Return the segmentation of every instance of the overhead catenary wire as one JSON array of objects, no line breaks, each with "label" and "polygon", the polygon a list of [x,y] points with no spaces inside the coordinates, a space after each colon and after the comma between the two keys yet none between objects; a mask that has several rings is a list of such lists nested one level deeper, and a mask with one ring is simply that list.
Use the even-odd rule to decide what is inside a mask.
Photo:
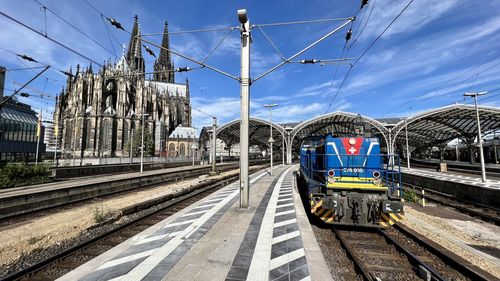
[{"label": "overhead catenary wire", "polygon": [[261,27],[280,26],[291,25],[304,24],[319,23],[335,21],[344,21],[353,19],[351,18],[330,18],[328,19],[306,20],[300,21],[283,22],[273,23],[268,23],[252,25],[252,27]]},{"label": "overhead catenary wire", "polygon": [[281,58],[284,61],[286,61],[286,58],[284,56],[271,39],[263,30],[260,26],[257,25],[256,27],[258,28],[276,52]]},{"label": "overhead catenary wire", "polygon": [[166,33],[157,33],[145,34],[141,34],[142,37],[161,36],[166,35],[177,35],[195,33],[215,32],[218,31],[227,31],[235,29],[239,28],[238,27],[234,27],[228,26],[229,27],[209,28],[203,29],[199,29],[180,31],[174,31]]},{"label": "overhead catenary wire", "polygon": [[362,53],[354,62],[347,72],[342,81],[334,97],[330,103],[329,103],[327,111],[331,108],[331,106],[340,92],[348,77],[354,67],[361,59],[374,45],[383,35],[392,25],[406,10],[413,2],[415,0],[410,0],[405,6],[389,24],[372,42]]},{"label": "overhead catenary wire", "polygon": [[235,29],[231,28],[212,50],[209,53],[202,62],[203,63],[205,63],[209,58],[218,48],[232,32]]},{"label": "overhead catenary wire", "polygon": [[101,67],[102,65],[94,60],[70,47],[52,38],[47,35],[45,35],[39,31],[16,19],[8,15],[1,11],[0,10],[0,15],[1,15],[18,24],[44,37],[54,43],[77,55]]},{"label": "overhead catenary wire", "polygon": [[116,58],[116,54],[114,51],[112,52],[93,38],[67,20],[48,7],[37,0],[34,0],[34,1],[46,10],[47,10],[55,16],[74,29],[93,42],[99,46],[112,55],[114,55]]},{"label": "overhead catenary wire", "polygon": [[[374,8],[376,4],[376,0],[373,0],[373,5],[372,3],[371,8],[368,16],[367,19],[363,25],[363,26],[357,35],[356,35],[354,39],[351,43],[348,48],[349,51],[358,40],[365,29],[368,23],[371,18],[371,16],[373,12]],[[362,22],[362,20],[360,23],[361,26]]]},{"label": "overhead catenary wire", "polygon": [[[417,99],[422,97],[429,93],[439,89],[446,85],[467,74],[499,58],[500,58],[500,54],[498,54],[477,65],[443,82],[421,94],[416,96],[414,99]],[[451,85],[451,87],[458,85],[471,79],[476,78],[481,74],[499,65],[500,65],[500,61],[480,71],[475,73],[471,76],[456,83]],[[406,101],[393,108],[396,109],[402,109],[399,112],[405,111],[409,107],[400,108],[404,105],[409,102]],[[420,104],[425,101],[416,102],[412,102],[412,106],[415,106],[416,104]],[[391,110],[386,112],[386,114],[395,111]]]}]

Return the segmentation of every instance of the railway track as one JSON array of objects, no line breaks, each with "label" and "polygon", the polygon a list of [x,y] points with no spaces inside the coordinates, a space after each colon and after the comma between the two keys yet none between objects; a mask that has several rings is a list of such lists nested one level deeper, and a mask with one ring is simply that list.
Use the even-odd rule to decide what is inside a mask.
[{"label": "railway track", "polygon": [[[34,216],[43,215],[48,212],[65,209],[84,204],[91,200],[98,198],[107,198],[129,192],[135,192],[140,189],[151,188],[162,184],[166,184],[186,179],[194,178],[206,174],[210,171],[211,167],[197,168],[187,167],[186,171],[174,171],[157,174],[140,176],[141,179],[136,182],[131,183],[127,182],[127,179],[107,180],[106,184],[101,186],[94,183],[89,184],[89,187],[82,185],[71,186],[58,189],[47,188],[47,190],[39,189],[13,192],[17,194],[0,196],[0,225],[6,225],[10,224],[12,220],[22,220],[26,218],[30,219]],[[217,167],[219,172],[223,172],[238,168],[239,163],[232,163]],[[255,162],[250,165],[255,167],[261,163]]]},{"label": "railway track", "polygon": [[56,279],[131,237],[152,226],[172,215],[193,203],[198,201],[226,185],[238,179],[240,175],[234,175],[195,190],[191,192],[172,199],[157,206],[151,211],[143,214],[127,222],[78,244],[62,252],[42,260],[31,266],[0,279],[1,281],[20,280],[47,281]]},{"label": "railway track", "polygon": [[383,230],[378,228],[361,230],[333,229],[334,234],[352,261],[357,271],[361,276],[363,280],[481,280],[496,280],[496,278],[476,267],[432,243],[422,243],[426,239],[397,223],[393,228]]},{"label": "railway track", "polygon": [[[500,209],[495,208],[459,199],[453,197],[453,196],[429,189],[425,189],[425,199],[439,204],[445,206],[450,207],[468,215],[478,218],[486,222],[492,223],[500,226]],[[403,183],[405,191],[413,190],[416,191],[417,196],[422,197],[421,192],[422,188],[418,186],[406,183]]]}]

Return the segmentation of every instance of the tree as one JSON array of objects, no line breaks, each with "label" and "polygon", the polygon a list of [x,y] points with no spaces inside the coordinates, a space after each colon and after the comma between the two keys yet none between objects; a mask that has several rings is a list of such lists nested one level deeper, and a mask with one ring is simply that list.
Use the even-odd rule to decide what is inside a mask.
[{"label": "tree", "polygon": [[[153,156],[154,154],[154,142],[152,134],[149,130],[145,130],[144,135],[144,146],[145,144],[144,156]],[[141,138],[141,133],[139,130],[139,133],[134,132],[133,145],[133,156],[136,157],[140,156]],[[125,151],[130,152],[131,139],[128,139],[125,145]]]}]

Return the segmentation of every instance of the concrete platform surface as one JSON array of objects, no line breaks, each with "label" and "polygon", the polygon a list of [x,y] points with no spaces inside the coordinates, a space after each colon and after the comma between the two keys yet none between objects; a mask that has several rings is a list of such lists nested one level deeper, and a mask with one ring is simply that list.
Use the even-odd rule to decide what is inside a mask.
[{"label": "concrete platform surface", "polygon": [[115,247],[65,275],[57,280],[114,280],[260,280],[332,280],[329,272],[306,216],[296,188],[293,173],[297,166],[277,166],[273,172],[273,177],[266,171],[261,171],[252,175],[250,181],[250,209],[239,209],[239,182],[231,184],[186,208]]},{"label": "concrete platform surface", "polygon": [[487,188],[500,189],[500,180],[494,179],[488,179],[484,184],[481,180],[481,175],[473,175],[450,171],[444,173],[424,168],[417,168],[411,167],[410,171],[405,167],[401,167],[401,172],[415,175],[427,177],[435,179],[470,185],[474,186]]}]

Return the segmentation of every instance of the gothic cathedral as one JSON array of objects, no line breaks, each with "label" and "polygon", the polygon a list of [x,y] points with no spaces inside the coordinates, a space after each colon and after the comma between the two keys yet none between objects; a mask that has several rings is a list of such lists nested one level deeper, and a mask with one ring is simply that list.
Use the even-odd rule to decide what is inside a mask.
[{"label": "gothic cathedral", "polygon": [[[146,79],[145,68],[145,62],[142,56],[142,45],[140,39],[141,34],[137,16],[136,15],[128,49],[114,65],[109,61],[94,74],[91,64],[89,68],[81,69],[78,65],[74,76],[71,70],[64,88],[56,101],[54,120],[56,125],[60,149],[66,156],[83,157],[95,157],[102,156],[113,157],[128,156],[129,152],[125,148],[127,141],[132,138],[134,134],[141,134],[141,127],[143,118],[146,131],[153,136],[155,153],[163,149],[167,138],[177,126],[191,127],[191,113],[189,87],[187,79],[185,84],[175,84],[173,62],[169,51],[162,49],[154,64],[153,79]],[[162,47],[169,49],[168,26],[166,22],[162,42]]]}]

